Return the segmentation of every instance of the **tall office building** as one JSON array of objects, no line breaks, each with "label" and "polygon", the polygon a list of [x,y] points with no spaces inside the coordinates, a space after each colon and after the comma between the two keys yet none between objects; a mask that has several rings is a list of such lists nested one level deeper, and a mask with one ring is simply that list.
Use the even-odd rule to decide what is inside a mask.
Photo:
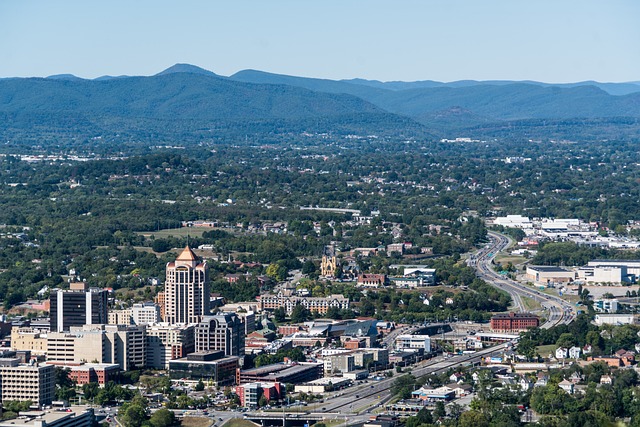
[{"label": "tall office building", "polygon": [[210,300],[209,287],[209,273],[206,261],[199,261],[194,252],[187,246],[174,262],[169,262],[166,267],[166,276],[164,296],[165,300],[165,321],[170,324],[183,324],[198,323],[204,316],[209,314],[209,304]]},{"label": "tall office building", "polygon": [[107,299],[108,295],[107,291],[95,288],[88,288],[86,283],[81,282],[79,283],[72,283],[69,290],[55,290],[50,293],[50,325],[51,331],[57,332],[68,331],[71,326],[82,326],[86,324],[106,324],[108,320]]},{"label": "tall office building", "polygon": [[195,348],[196,352],[205,352],[217,350],[224,351],[226,356],[244,356],[245,336],[245,328],[242,320],[236,313],[223,313],[212,316],[205,316],[200,323],[196,325],[195,332]]}]

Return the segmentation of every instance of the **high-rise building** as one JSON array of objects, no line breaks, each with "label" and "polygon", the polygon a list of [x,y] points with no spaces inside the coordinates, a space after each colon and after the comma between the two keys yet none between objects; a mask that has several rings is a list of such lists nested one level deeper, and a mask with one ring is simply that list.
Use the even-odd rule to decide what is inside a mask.
[{"label": "high-rise building", "polygon": [[198,323],[204,316],[209,314],[209,304],[210,300],[209,287],[209,275],[207,263],[199,260],[193,251],[187,246],[174,262],[169,262],[166,267],[166,276],[164,296],[165,300],[165,321],[170,324],[180,324]]},{"label": "high-rise building", "polygon": [[86,324],[106,324],[108,320],[107,299],[108,295],[107,291],[95,288],[88,288],[86,283],[81,282],[79,283],[72,283],[69,290],[55,290],[50,293],[50,313],[51,331],[59,332],[66,331],[72,326],[82,326]]},{"label": "high-rise building", "polygon": [[224,351],[225,356],[244,356],[244,343],[245,331],[244,324],[239,316],[234,313],[224,313],[216,315],[204,317],[201,322],[196,325],[195,334],[196,352],[204,352],[216,350]]}]

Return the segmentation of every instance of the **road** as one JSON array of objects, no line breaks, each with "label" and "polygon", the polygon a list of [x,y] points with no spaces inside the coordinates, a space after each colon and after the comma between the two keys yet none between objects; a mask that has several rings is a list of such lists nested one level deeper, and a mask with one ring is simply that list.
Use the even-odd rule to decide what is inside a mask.
[{"label": "road", "polygon": [[575,313],[571,304],[555,296],[549,295],[518,283],[499,274],[494,270],[492,262],[497,254],[508,247],[512,243],[508,237],[498,233],[489,231],[488,235],[490,243],[483,248],[472,255],[467,261],[468,265],[474,267],[477,271],[478,276],[490,284],[509,293],[511,296],[518,311],[523,312],[527,311],[522,298],[523,297],[531,298],[541,304],[548,314],[546,322],[540,326],[543,328],[548,328],[560,324],[569,324],[575,317]]},{"label": "road", "polygon": [[[363,385],[350,388],[338,394],[335,398],[327,400],[319,412],[340,413],[367,413],[376,407],[385,403],[391,397],[390,390],[396,378],[396,376],[379,381],[370,381]],[[447,358],[441,356],[421,362],[418,366],[414,366],[411,372],[414,376],[419,377],[433,373],[440,373],[454,367],[479,363],[482,358],[493,354],[505,349],[508,344],[501,344],[477,352],[469,355],[458,355]]]}]

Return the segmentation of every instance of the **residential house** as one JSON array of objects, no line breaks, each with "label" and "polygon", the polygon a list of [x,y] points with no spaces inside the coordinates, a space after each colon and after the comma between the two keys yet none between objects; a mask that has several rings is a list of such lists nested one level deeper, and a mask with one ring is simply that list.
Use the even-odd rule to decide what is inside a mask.
[{"label": "residential house", "polygon": [[600,384],[603,385],[611,385],[613,381],[610,375],[602,375],[600,379]]},{"label": "residential house", "polygon": [[558,347],[560,348],[556,349],[555,354],[556,359],[566,359],[568,356],[568,349],[563,347]]},{"label": "residential house", "polygon": [[568,380],[575,384],[576,384],[583,380],[583,376],[581,375],[577,372],[573,372],[569,378]]},{"label": "residential house", "polygon": [[534,388],[534,383],[525,376],[522,376],[519,382],[519,385],[522,391],[525,392]]},{"label": "residential house", "polygon": [[581,354],[581,348],[577,346],[574,346],[570,348],[568,352],[569,358],[574,359],[579,359]]},{"label": "residential house", "polygon": [[559,388],[560,388],[570,394],[574,394],[574,390],[575,384],[565,379],[566,380],[564,380],[558,384]]}]

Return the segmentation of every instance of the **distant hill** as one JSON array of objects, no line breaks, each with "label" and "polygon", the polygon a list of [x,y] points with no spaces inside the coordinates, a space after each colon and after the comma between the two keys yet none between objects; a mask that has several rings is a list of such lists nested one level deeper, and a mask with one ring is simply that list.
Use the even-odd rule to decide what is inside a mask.
[{"label": "distant hill", "polygon": [[198,74],[212,76],[218,76],[211,71],[190,64],[178,63],[162,71],[156,75],[158,76],[170,74],[181,73],[185,73]]},{"label": "distant hill", "polygon": [[148,139],[151,131],[169,138],[173,135],[191,135],[195,132],[206,136],[207,129],[216,129],[219,134],[237,134],[233,128],[242,129],[241,134],[314,131],[320,132],[371,133],[407,130],[424,133],[424,129],[410,119],[389,113],[360,98],[351,95],[316,92],[295,86],[258,84],[235,81],[196,67],[180,64],[151,77],[126,77],[91,80],[46,78],[17,78],[0,80],[0,133],[4,130],[13,135],[29,130],[56,129],[56,134],[77,132],[90,133],[131,131]]},{"label": "distant hill", "polygon": [[237,139],[277,140],[279,135],[296,135],[305,132],[435,138],[463,134],[529,137],[533,131],[537,136],[550,132],[563,136],[574,134],[598,138],[601,131],[609,138],[619,132],[636,136],[640,117],[640,92],[633,91],[640,84],[633,82],[623,84],[590,82],[558,85],[535,82],[493,81],[489,82],[465,81],[446,83],[431,81],[407,82],[382,82],[357,79],[340,81],[281,75],[246,69],[227,78],[190,64],[177,64],[151,77],[107,76],[88,81],[69,74],[38,78],[0,78],[0,138],[15,140],[56,141],[60,138],[78,140],[108,133],[126,137],[128,141],[173,140],[189,141]]},{"label": "distant hill", "polygon": [[446,87],[457,88],[484,85],[499,86],[518,84],[527,84],[544,87],[549,87],[570,88],[582,86],[593,86],[603,90],[611,95],[625,95],[640,92],[640,82],[612,83],[604,83],[593,81],[586,81],[574,83],[568,83],[558,84],[530,81],[491,80],[485,81],[467,80],[455,81],[447,83],[427,80],[423,81],[407,82],[398,81],[382,82],[376,80],[354,79],[349,80],[340,80],[342,82],[367,86],[377,88],[397,91],[427,88]]},{"label": "distant hill", "polygon": [[[229,78],[249,82],[286,84],[331,93],[346,93],[361,97],[387,111],[408,116],[428,125],[436,130],[447,130],[452,125],[462,128],[477,125],[482,122],[513,120],[624,117],[640,117],[640,85],[633,83],[608,83],[586,82],[556,85],[536,82],[493,81],[489,82],[465,81],[446,83],[431,81],[409,82],[382,82],[358,79],[337,81],[296,77],[272,74],[247,69],[235,74]],[[462,115],[448,115],[448,124],[441,128],[437,117],[440,113],[457,108],[467,111]],[[612,95],[606,91],[622,93],[625,95]]]}]

